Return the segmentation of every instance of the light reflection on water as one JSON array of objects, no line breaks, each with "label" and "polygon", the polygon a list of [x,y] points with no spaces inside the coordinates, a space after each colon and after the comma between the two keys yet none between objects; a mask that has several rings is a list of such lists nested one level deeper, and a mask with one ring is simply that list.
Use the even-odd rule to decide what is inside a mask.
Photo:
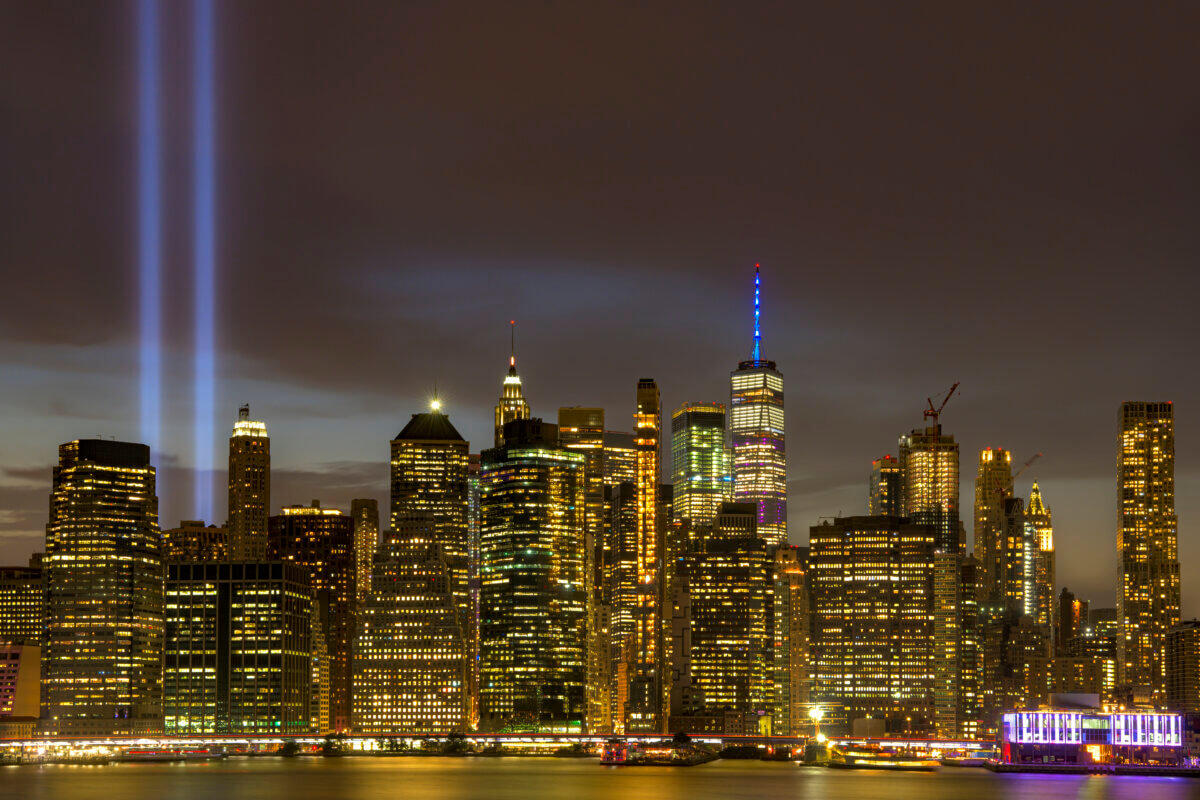
[{"label": "light reflection on water", "polygon": [[433,758],[240,759],[182,764],[125,764],[100,767],[62,766],[0,768],[0,798],[31,800],[311,800],[483,800],[537,800],[782,800],[787,797],[820,800],[1009,800],[1013,798],[1080,798],[1084,800],[1180,800],[1200,797],[1200,780],[1176,778],[998,775],[975,769],[947,769],[937,773],[850,772],[799,768],[795,764],[725,761],[690,768],[602,767],[594,760]]}]

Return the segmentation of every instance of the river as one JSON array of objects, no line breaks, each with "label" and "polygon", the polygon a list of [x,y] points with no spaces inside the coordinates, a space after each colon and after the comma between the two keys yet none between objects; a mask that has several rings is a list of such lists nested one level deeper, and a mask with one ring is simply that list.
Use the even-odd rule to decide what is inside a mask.
[{"label": "river", "polygon": [[691,768],[601,767],[595,759],[483,758],[234,758],[215,762],[118,764],[105,766],[0,766],[0,797],[27,800],[358,800],[540,800],[785,800],[792,797],[819,800],[1008,800],[1012,798],[1083,798],[1087,800],[1180,800],[1200,798],[1200,780],[1183,778],[999,775],[976,769],[952,768],[933,773],[850,772],[798,767],[794,764],[741,761],[720,761]]}]

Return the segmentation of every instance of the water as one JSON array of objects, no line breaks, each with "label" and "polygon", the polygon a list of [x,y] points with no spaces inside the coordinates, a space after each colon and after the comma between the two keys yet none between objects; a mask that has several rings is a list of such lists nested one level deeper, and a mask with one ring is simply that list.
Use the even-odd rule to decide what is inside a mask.
[{"label": "water", "polygon": [[351,758],[333,759],[232,758],[224,761],[171,764],[124,764],[104,766],[36,766],[0,767],[0,797],[27,800],[288,800],[564,800],[785,800],[792,798],[834,800],[1007,800],[1011,798],[1081,798],[1085,800],[1176,800],[1200,798],[1200,780],[1187,778],[998,775],[976,769],[948,769],[935,773],[900,773],[804,769],[788,763],[721,761],[690,768],[602,767],[593,759]]}]

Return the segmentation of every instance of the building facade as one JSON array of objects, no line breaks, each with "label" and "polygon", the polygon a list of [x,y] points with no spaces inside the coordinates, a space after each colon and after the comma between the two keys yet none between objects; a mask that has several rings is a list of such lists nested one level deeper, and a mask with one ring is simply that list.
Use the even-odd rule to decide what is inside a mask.
[{"label": "building facade", "polygon": [[59,464],[54,470],[44,564],[46,584],[45,629],[42,652],[45,726],[48,732],[58,735],[134,735],[158,732],[162,726],[163,581],[155,476],[147,445],[87,438],[59,446]]},{"label": "building facade", "polygon": [[230,544],[228,528],[205,524],[203,520],[183,520],[177,528],[162,530],[162,551],[164,563],[226,562],[230,560]]},{"label": "building facade", "polygon": [[44,615],[44,588],[42,567],[0,567],[0,643],[41,645]]},{"label": "building facade", "polygon": [[270,441],[265,423],[249,419],[249,405],[242,405],[229,442],[228,481],[228,507],[229,553],[231,558],[239,561],[262,560],[266,555],[268,518],[270,511]]},{"label": "building facade", "polygon": [[371,590],[371,573],[374,555],[379,544],[380,530],[378,500],[371,498],[358,498],[351,501],[350,514],[354,522],[357,594],[360,607],[365,602]]},{"label": "building facade", "polygon": [[900,438],[899,453],[906,516],[915,523],[932,526],[935,532],[935,548],[944,552],[964,552],[965,546],[960,518],[959,493],[959,447],[952,435],[944,434],[939,422],[931,426],[914,430]]},{"label": "building facade", "polygon": [[673,500],[673,514],[676,519],[687,520],[694,525],[710,525],[722,504],[732,498],[732,479],[725,439],[726,409],[721,403],[686,403],[673,411],[671,441]]},{"label": "building facade", "polygon": [[1170,630],[1166,638],[1166,688],[1165,697],[1166,707],[1172,710],[1191,713],[1200,713],[1200,620],[1183,621]]},{"label": "building facade", "polygon": [[328,652],[330,726],[337,731],[349,731],[351,718],[352,651],[357,622],[357,567],[354,549],[354,519],[336,509],[322,508],[318,500],[313,500],[309,506],[297,505],[283,507],[281,515],[269,517],[268,555],[271,560],[280,560],[304,567],[309,574],[321,634]]},{"label": "building facade", "polygon": [[311,654],[312,590],[307,569],[289,561],[173,564],[166,565],[166,643],[164,659],[164,729],[168,735],[211,734],[303,734],[311,731]]},{"label": "building facade", "polygon": [[898,459],[890,455],[886,455],[878,459],[872,461],[872,469],[868,489],[868,514],[874,516],[879,515],[900,516],[904,514],[902,477]]},{"label": "building facade", "polygon": [[980,451],[975,483],[973,554],[983,567],[985,592],[990,592],[1001,581],[1004,559],[1004,502],[1014,494],[1013,478],[1011,464],[1011,453],[1005,449],[989,447]]},{"label": "building facade", "polygon": [[1118,464],[1118,566],[1120,583],[1117,597],[1120,632],[1118,639],[1118,665],[1121,683],[1132,686],[1148,686],[1159,700],[1165,693],[1165,636],[1180,621],[1180,579],[1177,543],[1178,522],[1175,510],[1175,481],[1174,408],[1170,402],[1126,402],[1121,405]]}]

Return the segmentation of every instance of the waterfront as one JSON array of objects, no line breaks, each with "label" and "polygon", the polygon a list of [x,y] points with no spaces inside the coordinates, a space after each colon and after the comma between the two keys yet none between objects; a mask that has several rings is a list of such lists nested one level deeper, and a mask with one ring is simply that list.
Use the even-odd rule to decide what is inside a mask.
[{"label": "waterfront", "polygon": [[131,764],[100,766],[25,766],[0,768],[0,798],[31,800],[109,800],[116,798],[170,800],[364,800],[394,797],[409,800],[531,800],[546,798],[577,800],[775,800],[806,798],[817,800],[1007,800],[1015,798],[1084,798],[1092,800],[1179,800],[1200,795],[1200,781],[1181,778],[1001,775],[975,769],[947,769],[934,773],[847,772],[799,767],[790,763],[723,761],[692,768],[637,768],[601,767],[594,759],[508,758],[233,758],[211,762]]}]

